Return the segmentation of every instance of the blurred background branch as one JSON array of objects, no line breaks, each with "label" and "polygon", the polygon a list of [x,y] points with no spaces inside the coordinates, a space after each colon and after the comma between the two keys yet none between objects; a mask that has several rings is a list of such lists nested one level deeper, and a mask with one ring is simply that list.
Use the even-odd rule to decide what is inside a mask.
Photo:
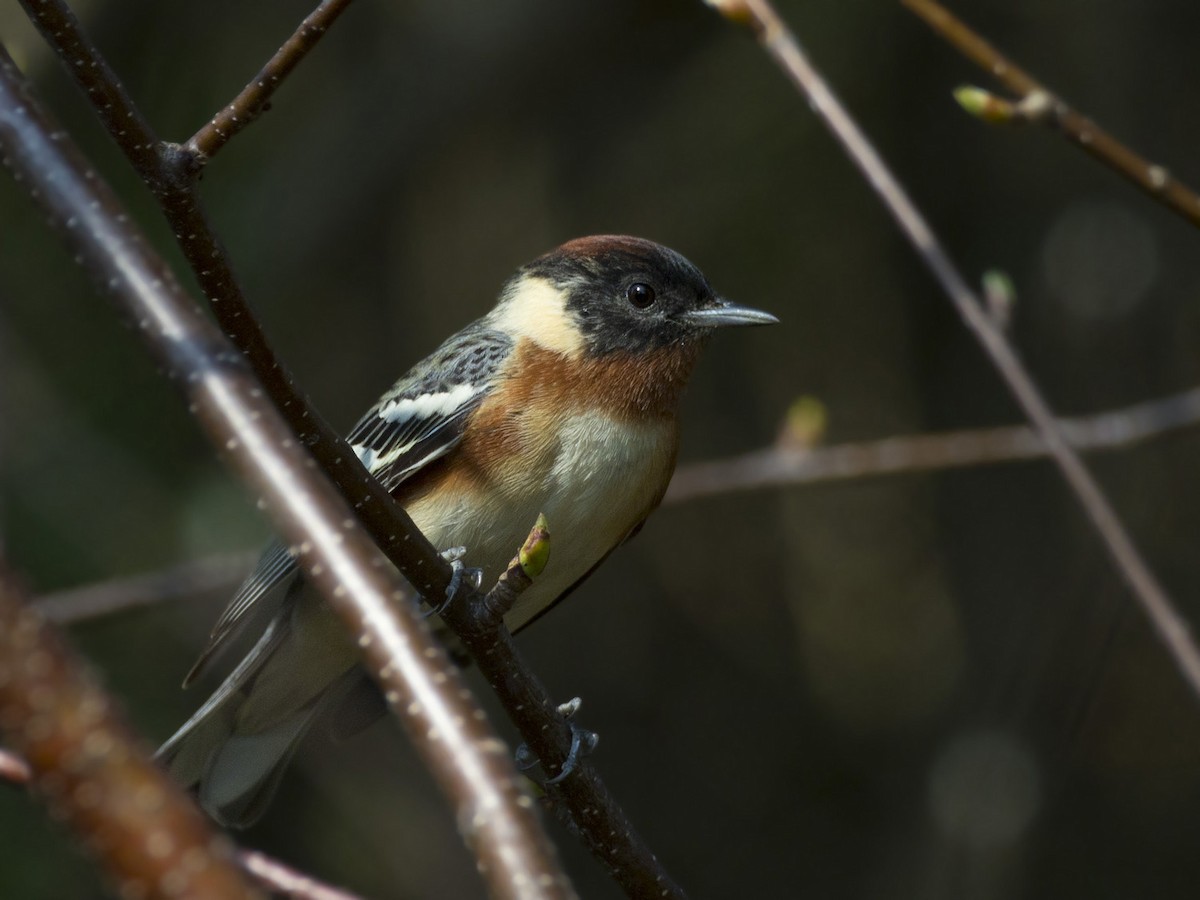
[{"label": "blurred background branch", "polygon": [[[154,764],[126,726],[111,699],[92,681],[48,624],[27,606],[13,574],[0,560],[0,731],[18,756],[5,751],[0,775],[12,781],[27,779],[53,816],[66,824],[96,860],[120,895],[164,898],[182,896],[236,898],[260,897],[232,863],[231,845],[216,834],[191,799]],[[0,120],[6,114],[0,90]]]},{"label": "blurred background branch", "polygon": [[10,784],[19,785],[26,785],[32,779],[32,772],[28,764],[17,755],[0,747],[0,780]]},{"label": "blurred background branch", "polygon": [[245,578],[259,556],[253,553],[220,555],[187,562],[160,570],[129,578],[121,578],[61,591],[37,598],[35,604],[40,614],[50,621],[63,625],[85,621],[91,618],[124,612],[159,603],[187,600],[216,595],[223,598]]},{"label": "blurred background branch", "polygon": [[[820,484],[832,481],[873,478],[1044,458],[1051,454],[1043,438],[1030,426],[1011,426],[889,438],[827,446],[790,446],[785,443],[727,459],[698,462],[680,467],[663,502],[674,503],[741,490]],[[1086,453],[1116,451],[1173,434],[1200,424],[1200,387],[1182,393],[1092,415],[1058,419],[1058,426],[1066,442],[1074,449]]]},{"label": "blurred background branch", "polygon": [[[358,900],[357,896],[320,882],[258,851],[233,848],[232,854],[243,868],[262,886],[276,894],[299,900]],[[33,771],[27,762],[16,754],[0,748],[0,781],[16,787],[28,787],[33,781]],[[144,765],[153,766],[147,760]]]},{"label": "blurred background branch", "polygon": [[237,855],[242,866],[265,887],[278,895],[296,900],[360,900],[359,896],[322,882],[258,851],[248,850],[239,850]]}]

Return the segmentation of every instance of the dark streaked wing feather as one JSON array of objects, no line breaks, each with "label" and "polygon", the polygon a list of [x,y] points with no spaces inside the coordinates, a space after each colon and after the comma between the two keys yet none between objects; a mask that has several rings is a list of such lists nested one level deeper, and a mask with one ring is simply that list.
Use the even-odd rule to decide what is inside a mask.
[{"label": "dark streaked wing feather", "polygon": [[257,604],[262,608],[261,599],[277,587],[281,588],[272,595],[281,602],[286,595],[286,585],[297,572],[294,561],[285,546],[277,539],[271,541],[261,556],[257,566],[239,588],[212,629],[206,646],[183,681],[185,688],[195,681],[207,668],[214,656],[244,617],[251,607]]},{"label": "dark streaked wing feather", "polygon": [[[512,349],[512,340],[503,333],[490,329],[482,319],[447,340],[437,351],[418,364],[386,392],[351,431],[348,441],[365,466],[390,492],[424,466],[449,452],[459,443],[465,422],[493,387],[497,371]],[[274,598],[273,606],[282,603],[298,571],[293,558],[281,542],[271,542],[254,571],[238,590],[214,627],[206,647],[184,681],[186,687],[203,672],[216,653],[237,630],[253,607],[262,608],[265,596]]]},{"label": "dark streaked wing feather", "polygon": [[431,356],[412,370],[381,398],[353,429],[348,440],[365,465],[390,491],[415,471],[447,452],[457,444],[465,421],[491,389],[496,371],[512,349],[512,341],[507,336],[477,323],[451,338]]},{"label": "dark streaked wing feather", "polygon": [[413,422],[387,423],[373,413],[359,423],[350,439],[351,446],[364,464],[388,491],[392,491],[414,472],[447,453],[458,443],[465,420],[476,407],[481,396],[472,394],[447,414],[440,411]]}]

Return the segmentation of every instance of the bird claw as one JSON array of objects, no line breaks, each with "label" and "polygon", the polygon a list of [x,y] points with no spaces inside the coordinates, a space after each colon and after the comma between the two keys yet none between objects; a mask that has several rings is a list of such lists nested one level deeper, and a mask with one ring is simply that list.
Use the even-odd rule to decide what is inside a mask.
[{"label": "bird claw", "polygon": [[[581,761],[593,752],[598,744],[599,737],[596,733],[583,728],[573,722],[572,718],[582,705],[581,698],[576,697],[557,707],[557,711],[565,720],[571,732],[572,737],[570,750],[560,769],[559,774],[544,781],[543,788],[559,783],[575,771]],[[526,744],[522,743],[517,749],[515,762],[519,770],[525,772],[539,764],[540,760],[531,752]]]},{"label": "bird claw", "polygon": [[476,567],[468,567],[462,561],[467,551],[467,547],[459,546],[443,550],[440,554],[443,559],[450,563],[452,570],[451,579],[446,589],[444,601],[438,606],[425,612],[425,618],[439,615],[446,610],[462,592],[465,585],[469,585],[472,591],[479,589],[482,584],[483,576],[483,569]]}]

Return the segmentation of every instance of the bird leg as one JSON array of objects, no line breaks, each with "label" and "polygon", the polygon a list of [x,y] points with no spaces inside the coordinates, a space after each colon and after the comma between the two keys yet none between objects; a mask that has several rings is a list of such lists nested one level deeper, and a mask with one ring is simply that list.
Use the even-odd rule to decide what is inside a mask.
[{"label": "bird leg", "polygon": [[467,551],[466,547],[458,546],[444,550],[439,554],[452,566],[452,576],[445,592],[445,598],[442,603],[424,614],[426,618],[439,615],[462,594],[476,591],[481,587],[483,576],[483,568],[467,567],[462,561]]},{"label": "bird leg", "polygon": [[[563,717],[571,732],[572,737],[570,750],[560,769],[559,774],[544,781],[542,786],[546,787],[559,783],[572,773],[584,758],[593,752],[598,744],[599,737],[596,733],[583,728],[573,721],[574,716],[581,706],[582,698],[576,697],[557,707],[557,712]],[[524,772],[539,764],[540,760],[535,756],[524,742],[517,748],[515,761],[518,768]]]}]

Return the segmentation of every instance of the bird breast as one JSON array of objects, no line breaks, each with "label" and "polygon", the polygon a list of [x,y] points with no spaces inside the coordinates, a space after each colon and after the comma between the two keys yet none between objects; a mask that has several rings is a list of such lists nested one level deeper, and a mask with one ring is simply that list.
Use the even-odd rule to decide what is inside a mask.
[{"label": "bird breast", "polygon": [[[518,629],[592,569],[656,507],[673,470],[678,432],[672,420],[657,418],[637,423],[594,409],[549,413],[544,409],[528,408],[506,414],[502,443],[518,448],[501,466],[487,466],[488,478],[469,466],[454,466],[456,484],[443,484],[409,506],[410,516],[437,547],[466,546],[466,564],[483,568],[486,586],[494,582],[512,560],[540,512],[546,514],[552,539],[548,565],[507,618],[510,629]],[[477,440],[485,439],[486,432],[476,431]],[[468,460],[471,448],[463,447]]]}]

